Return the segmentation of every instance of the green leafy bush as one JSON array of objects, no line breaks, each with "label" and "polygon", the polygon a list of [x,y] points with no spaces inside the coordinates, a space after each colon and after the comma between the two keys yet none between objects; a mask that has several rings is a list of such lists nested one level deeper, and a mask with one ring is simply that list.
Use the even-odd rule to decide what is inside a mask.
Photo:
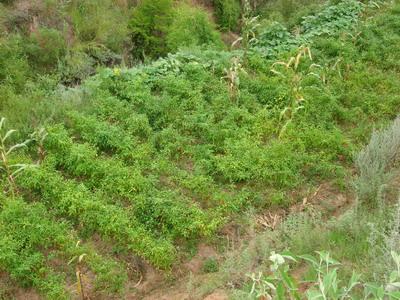
[{"label": "green leafy bush", "polygon": [[218,33],[209,19],[209,17],[206,12],[198,8],[193,7],[186,4],[182,4],[174,9],[174,17],[171,26],[170,26],[166,35],[166,43],[169,51],[175,52],[181,47],[211,45],[218,47],[222,47],[222,42]]},{"label": "green leafy bush", "polygon": [[11,35],[5,40],[0,43],[0,83],[5,84],[10,84],[11,87],[15,87],[18,91],[23,87],[27,79],[28,79],[32,76],[30,67],[29,63],[24,54],[23,47],[23,42],[22,38],[18,35]]},{"label": "green leafy bush", "polygon": [[302,163],[301,153],[297,152],[295,156],[293,150],[289,146],[282,143],[273,143],[268,147],[264,147],[251,142],[246,138],[233,141],[227,141],[226,155],[222,156],[216,158],[216,164],[217,168],[226,179],[233,181],[239,181],[254,180],[263,182],[272,186],[295,186],[299,181],[299,174]]},{"label": "green leafy bush", "polygon": [[54,223],[48,219],[45,207],[41,204],[29,205],[20,200],[8,201],[3,207],[0,216],[1,231],[0,248],[1,252],[0,259],[0,267],[7,269],[9,271],[12,278],[18,280],[21,285],[26,287],[35,286],[43,293],[47,295],[51,298],[68,299],[68,294],[64,287],[62,276],[56,273],[47,265],[45,255],[37,250],[44,248],[57,247],[66,234],[66,225],[63,223]]},{"label": "green leafy bush", "polygon": [[95,73],[96,61],[89,55],[84,51],[80,49],[70,49],[58,66],[58,73],[60,74],[61,80],[64,84],[69,85],[74,85],[81,82],[86,78],[91,75]]},{"label": "green leafy bush", "polygon": [[173,20],[172,0],[143,0],[134,10],[132,16],[129,22],[129,27],[133,44],[132,55],[137,59],[143,59],[147,56],[154,58],[165,55],[168,51],[165,39],[169,27]]},{"label": "green leafy bush", "polygon": [[222,30],[233,30],[231,31],[237,30],[239,20],[241,13],[241,6],[239,1],[235,0],[214,0],[215,13],[217,18],[217,22]]},{"label": "green leafy bush", "polygon": [[358,194],[358,201],[361,206],[379,207],[383,204],[378,202],[382,200],[379,196],[392,175],[393,169],[398,163],[400,156],[400,118],[397,118],[390,127],[381,131],[373,132],[369,144],[357,154],[355,162],[360,175],[355,182]]},{"label": "green leafy bush", "polygon": [[213,273],[217,272],[219,268],[218,263],[218,262],[215,258],[211,257],[205,260],[202,267],[203,271],[203,272],[208,273]]},{"label": "green leafy bush", "polygon": [[58,172],[50,170],[49,167],[44,166],[23,174],[19,179],[20,186],[42,197],[43,202],[47,204],[49,208],[56,210],[57,214],[71,219],[74,223],[82,225],[82,230],[88,234],[97,232],[105,238],[113,239],[119,243],[123,244],[130,250],[147,259],[159,268],[169,268],[173,261],[175,254],[175,250],[169,241],[162,239],[156,239],[123,209],[121,207],[105,203],[104,199],[100,195],[91,193],[84,185],[76,183],[70,180],[65,181]]},{"label": "green leafy bush", "polygon": [[[73,232],[67,222],[56,221],[43,204],[39,203],[27,204],[21,198],[4,202],[2,211],[0,215],[0,229],[2,236],[0,243],[1,254],[0,259],[0,267],[7,269],[12,279],[18,280],[20,285],[28,287],[32,286],[37,288],[43,295],[50,299],[68,299],[72,296],[65,288],[66,275],[62,276],[56,266],[62,261],[68,270],[68,261],[73,256],[86,255],[85,265],[95,272],[96,278],[94,283],[103,291],[117,292],[121,290],[127,278],[118,263],[96,253],[93,248],[86,245],[76,246],[77,237]],[[13,231],[13,235],[8,234]]]},{"label": "green leafy bush", "polygon": [[320,6],[326,3],[325,1],[317,0],[272,0],[270,1],[262,2],[259,4],[257,9],[259,13],[264,19],[282,22],[290,28],[299,24],[302,17],[314,14],[314,12],[320,10]]},{"label": "green leafy bush", "polygon": [[348,283],[344,283],[340,278],[339,267],[340,269],[340,263],[331,257],[329,253],[325,252],[317,252],[319,258],[307,255],[296,257],[286,254],[277,254],[273,251],[270,256],[272,276],[265,276],[261,273],[248,275],[252,281],[252,285],[249,295],[256,298],[265,297],[265,298],[284,299],[290,298],[301,299],[301,295],[299,289],[299,283],[290,273],[289,262],[296,262],[300,260],[307,262],[316,274],[316,278],[312,280],[313,284],[304,293],[305,299],[328,299],[337,300],[347,298],[358,298],[360,293],[364,299],[376,299],[380,300],[387,299],[395,299],[399,297],[398,282],[400,278],[400,272],[397,270],[400,265],[400,258],[398,254],[393,251],[391,255],[396,264],[397,269],[392,272],[389,280],[386,286],[376,283],[362,282],[360,274],[353,273]]},{"label": "green leafy bush", "polygon": [[30,63],[39,71],[49,71],[54,69],[57,65],[60,60],[65,56],[66,52],[66,43],[62,34],[62,33],[54,29],[42,28],[32,34],[25,42],[24,51],[25,51]]},{"label": "green leafy bush", "polygon": [[343,30],[351,27],[356,23],[361,13],[364,9],[364,5],[360,2],[356,0],[346,0],[333,5],[326,5],[323,10],[314,15],[304,16],[299,26],[300,32],[296,35],[292,34],[286,27],[278,23],[274,22],[261,27],[259,37],[253,41],[254,50],[260,52],[263,56],[268,57],[275,56],[277,52],[287,51],[311,42],[317,37],[323,35],[334,35]]},{"label": "green leafy bush", "polygon": [[128,26],[129,11],[124,6],[120,6],[111,0],[103,0],[99,1],[93,0],[88,0],[84,1],[74,1],[69,5],[68,9],[74,31],[81,42],[86,43],[94,43],[104,46],[117,53],[121,54],[128,37]]}]

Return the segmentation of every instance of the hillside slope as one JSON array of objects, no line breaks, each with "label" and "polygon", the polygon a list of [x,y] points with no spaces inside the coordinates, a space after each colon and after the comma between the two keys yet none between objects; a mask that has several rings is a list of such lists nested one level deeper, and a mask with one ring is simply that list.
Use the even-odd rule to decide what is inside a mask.
[{"label": "hillside slope", "polygon": [[[400,106],[400,31],[400,6],[399,1],[368,5],[354,0],[347,0],[325,5],[318,13],[302,19],[294,33],[278,23],[264,22],[255,30],[250,15],[243,21],[250,26],[242,30],[242,46],[232,51],[192,46],[148,63],[128,68],[121,66],[99,68],[96,73],[74,88],[58,85],[26,87],[41,100],[28,106],[20,95],[15,102],[2,102],[2,109],[20,130],[18,135],[7,131],[10,127],[7,119],[2,123],[2,184],[4,192],[1,197],[0,230],[0,298],[31,298],[21,290],[34,288],[28,292],[49,299],[79,298],[79,291],[92,299],[141,299],[151,288],[151,274],[162,274],[171,279],[184,278],[191,271],[190,264],[199,244],[211,248],[211,263],[204,254],[195,272],[202,274],[218,267],[227,248],[224,241],[232,236],[232,228],[246,228],[248,215],[275,212],[286,215],[320,186],[328,183],[333,193],[350,193],[352,188],[349,182],[354,172],[354,155],[368,140],[373,128],[388,124],[398,115]],[[16,102],[27,112],[16,117]],[[321,210],[325,218],[332,213],[329,207]],[[2,85],[4,97],[13,94]],[[37,128],[31,136],[26,133],[32,127]],[[215,287],[227,287],[225,281]],[[368,197],[375,197],[375,189]]]}]

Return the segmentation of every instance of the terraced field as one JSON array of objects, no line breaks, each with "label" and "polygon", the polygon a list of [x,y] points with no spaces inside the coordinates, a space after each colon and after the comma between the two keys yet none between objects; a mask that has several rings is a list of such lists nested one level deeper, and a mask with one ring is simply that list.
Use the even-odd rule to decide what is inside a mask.
[{"label": "terraced field", "polygon": [[[350,190],[354,153],[367,142],[373,128],[388,124],[400,111],[400,7],[398,2],[366,3],[349,0],[323,6],[319,12],[301,20],[295,34],[277,23],[260,25],[256,38],[231,51],[207,49],[188,49],[133,68],[102,68],[78,86],[51,92],[51,105],[63,107],[38,125],[31,136],[9,132],[8,119],[3,122],[2,147],[3,190],[0,213],[0,270],[4,271],[4,286],[18,285],[22,289],[33,287],[38,296],[51,299],[70,299],[76,297],[95,299],[118,299],[144,296],[137,292],[136,282],[146,277],[146,267],[176,279],[187,271],[181,266],[193,256],[199,243],[221,245],[227,224],[236,223],[246,212],[287,211],[324,182],[330,182],[338,192]],[[8,287],[0,296],[6,299],[15,297],[15,289]]]}]

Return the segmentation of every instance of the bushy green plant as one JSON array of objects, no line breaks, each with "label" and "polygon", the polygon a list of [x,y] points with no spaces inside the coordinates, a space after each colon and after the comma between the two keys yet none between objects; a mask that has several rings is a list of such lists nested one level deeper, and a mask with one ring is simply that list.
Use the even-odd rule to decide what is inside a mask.
[{"label": "bushy green plant", "polygon": [[288,144],[287,145],[274,142],[269,147],[265,147],[252,143],[247,139],[239,139],[235,141],[228,141],[226,149],[226,155],[220,157],[216,157],[216,164],[218,169],[223,175],[226,178],[233,181],[240,181],[253,180],[260,181],[273,186],[295,186],[299,181],[299,177],[295,174],[298,174],[301,163],[301,152],[294,155]]},{"label": "bushy green plant", "polygon": [[0,83],[5,84],[10,84],[10,86],[18,90],[22,89],[27,79],[28,79],[32,76],[30,66],[28,61],[24,55],[22,38],[18,35],[10,35],[6,40],[2,40],[0,44]]},{"label": "bushy green plant", "polygon": [[132,54],[137,59],[143,59],[148,56],[153,58],[167,54],[167,46],[165,40],[166,33],[173,20],[172,0],[144,0],[135,8],[129,23],[129,27],[133,44]]},{"label": "bushy green plant", "polygon": [[144,257],[160,268],[169,268],[172,263],[175,251],[170,242],[166,240],[157,240],[123,209],[121,207],[105,203],[102,199],[100,195],[91,193],[84,185],[75,183],[72,181],[64,181],[58,172],[50,170],[48,166],[43,166],[25,173],[19,179],[19,185],[41,196],[44,202],[50,207],[56,210],[59,215],[69,218],[75,223],[83,225],[82,230],[87,233],[99,232],[105,238],[113,239],[120,243],[125,244],[128,249]]},{"label": "bushy green plant", "polygon": [[[217,225],[216,221],[208,224],[207,216],[202,210],[186,201],[170,201],[178,195],[160,193],[157,197],[152,181],[147,179],[137,170],[125,166],[122,162],[115,159],[103,158],[97,157],[95,149],[83,144],[75,144],[61,128],[49,129],[49,135],[46,142],[47,148],[54,159],[56,163],[75,176],[83,176],[87,177],[86,186],[99,189],[114,197],[116,196],[124,200],[128,200],[135,204],[134,213],[139,219],[151,229],[159,229],[167,235],[189,238],[199,235],[207,235],[215,229]],[[137,194],[141,192],[144,193],[139,201]],[[151,193],[152,197],[146,196],[147,192]]]},{"label": "bushy green plant", "polygon": [[[0,266],[7,269],[10,273],[12,278],[18,280],[21,285],[26,286],[34,286],[50,298],[68,299],[68,294],[63,285],[62,277],[49,267],[46,262],[46,257],[38,250],[42,247],[57,247],[61,237],[66,234],[65,230],[66,228],[65,224],[52,222],[48,218],[44,206],[40,205],[28,205],[20,200],[12,200],[5,203],[0,214],[0,220],[2,236],[0,243],[1,254],[0,257]],[[12,230],[13,235],[9,235]],[[37,271],[41,269],[41,273]]]},{"label": "bushy green plant", "polygon": [[30,64],[34,66],[36,70],[43,71],[50,71],[54,69],[57,65],[60,60],[65,56],[66,52],[66,43],[62,34],[62,33],[54,29],[45,28],[41,28],[33,33],[25,40],[24,50],[29,60]]},{"label": "bushy green plant", "polygon": [[284,22],[288,27],[296,26],[299,22],[303,16],[312,15],[314,11],[320,10],[320,6],[324,4],[326,1],[316,0],[300,0],[296,1],[290,0],[274,0],[270,1],[261,1],[257,9],[263,18],[275,21]]},{"label": "bushy green plant", "polygon": [[[21,199],[6,200],[3,205],[0,220],[2,237],[1,244],[0,266],[8,270],[12,278],[17,280],[22,286],[34,286],[45,296],[51,299],[70,298],[70,294],[65,288],[65,276],[61,276],[54,262],[69,259],[63,256],[86,254],[86,266],[96,273],[95,284],[107,291],[120,291],[125,280],[126,276],[117,263],[96,253],[93,248],[83,245],[78,248],[74,245],[78,239],[67,222],[56,222],[48,212],[45,206],[39,203],[27,204]],[[18,258],[24,257],[23,261]],[[12,231],[13,235],[8,234]]]},{"label": "bushy green plant", "polygon": [[398,163],[400,152],[400,118],[397,118],[388,128],[381,131],[373,132],[369,144],[359,152],[355,160],[359,175],[355,183],[358,195],[358,204],[374,207],[378,207],[383,204],[378,202],[383,200],[379,196],[389,181],[393,169]]},{"label": "bushy green plant", "polygon": [[323,10],[316,14],[304,17],[300,25],[300,30],[299,34],[295,35],[288,31],[285,26],[275,22],[260,27],[260,36],[253,42],[254,49],[266,57],[275,56],[277,52],[287,51],[294,48],[311,42],[317,37],[323,35],[334,35],[341,31],[349,28],[357,22],[364,7],[362,3],[356,0],[343,1],[334,5],[327,5]]},{"label": "bushy green plant", "polygon": [[124,45],[128,37],[128,29],[129,11],[124,6],[120,6],[111,0],[104,0],[98,1],[90,0],[88,1],[73,1],[67,9],[71,19],[72,25],[76,34],[80,41],[84,42],[95,43],[102,45],[115,52],[122,53]]},{"label": "bushy green plant", "polygon": [[74,85],[81,82],[86,78],[91,75],[95,73],[96,61],[91,57],[84,51],[80,49],[69,49],[63,60],[59,62],[57,70],[60,75],[62,82],[67,85]]},{"label": "bushy green plant", "polygon": [[332,34],[342,29],[347,28],[356,22],[359,16],[363,9],[363,5],[361,2],[354,0],[347,0],[338,3],[337,5],[328,6],[323,10],[315,15],[312,15],[304,17],[301,26],[302,30],[306,36],[311,36],[325,34]]},{"label": "bushy green plant", "polygon": [[222,47],[222,42],[218,33],[211,22],[206,12],[198,8],[193,7],[186,4],[182,4],[175,8],[173,20],[166,35],[166,43],[169,51],[176,52],[180,47],[197,46],[210,45],[218,47]]},{"label": "bushy green plant", "polygon": [[202,267],[203,268],[203,272],[208,273],[214,273],[218,271],[219,265],[218,267],[218,262],[215,258],[211,257],[205,260]]},{"label": "bushy green plant", "polygon": [[361,285],[364,299],[396,299],[399,297],[398,282],[400,274],[398,270],[400,262],[398,254],[392,251],[392,258],[396,263],[397,269],[392,272],[388,283],[385,287],[377,283],[361,282],[360,275],[353,273],[348,283],[344,283],[340,279],[338,272],[340,263],[335,260],[326,252],[318,252],[319,260],[309,255],[296,257],[285,254],[277,254],[272,252],[270,258],[272,263],[271,267],[272,275],[263,277],[262,273],[248,275],[252,281],[252,287],[249,295],[253,297],[263,297],[267,299],[302,299],[298,286],[298,282],[290,275],[288,261],[292,261],[297,262],[297,258],[303,260],[310,264],[315,273],[317,278],[312,281],[312,287],[306,290],[304,299],[334,299],[336,300],[349,298],[353,299],[358,297],[358,290]]},{"label": "bushy green plant", "polygon": [[213,0],[214,4],[217,21],[219,25],[222,30],[231,30],[233,31],[237,29],[240,16],[241,12],[241,6],[239,1],[235,0]]}]

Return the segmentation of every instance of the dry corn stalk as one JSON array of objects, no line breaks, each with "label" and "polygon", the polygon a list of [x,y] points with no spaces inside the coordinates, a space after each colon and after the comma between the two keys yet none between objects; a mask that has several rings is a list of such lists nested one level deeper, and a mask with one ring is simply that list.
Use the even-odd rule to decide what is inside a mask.
[{"label": "dry corn stalk", "polygon": [[277,214],[271,214],[269,211],[268,213],[257,217],[257,223],[264,227],[264,228],[274,230],[281,222],[282,218],[283,217]]}]

